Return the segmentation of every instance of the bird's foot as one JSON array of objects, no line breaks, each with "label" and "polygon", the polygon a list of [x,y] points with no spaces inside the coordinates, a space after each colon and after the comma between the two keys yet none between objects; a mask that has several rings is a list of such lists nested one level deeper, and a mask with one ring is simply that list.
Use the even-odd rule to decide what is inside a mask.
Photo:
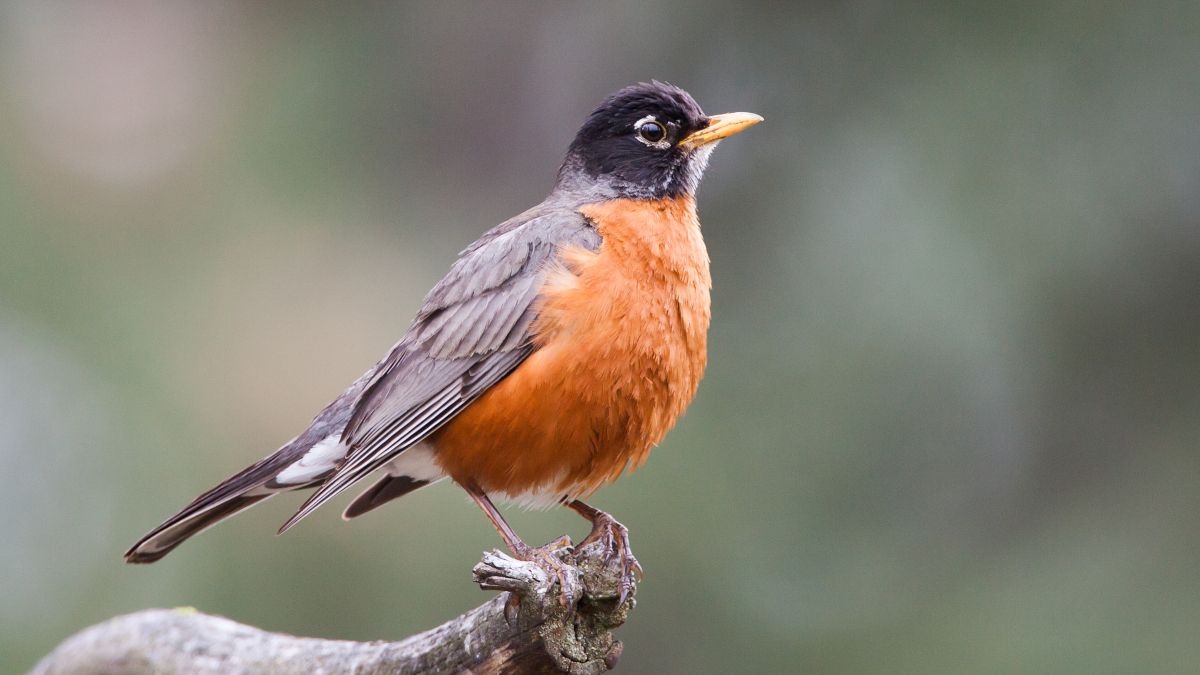
[{"label": "bird's foot", "polygon": [[556,552],[561,550],[566,551],[574,550],[574,545],[569,535],[562,535],[561,537],[546,544],[542,548]]},{"label": "bird's foot", "polygon": [[615,556],[620,569],[618,596],[618,605],[623,604],[629,595],[637,580],[644,577],[644,571],[632,552],[627,528],[610,515],[601,511],[597,511],[592,521],[593,525],[591,532],[579,544],[575,550],[581,549],[594,542],[600,542],[605,548],[606,552],[604,560],[605,565],[610,564]]},{"label": "bird's foot", "polygon": [[556,586],[558,599],[548,601],[559,605],[570,614],[584,593],[579,569],[564,560],[573,550],[570,539],[564,536],[541,547],[531,547],[521,543],[510,547],[512,558],[497,551],[485,554],[483,561],[473,570],[477,583],[486,590],[500,590],[509,591],[503,614],[510,625],[516,625],[520,616],[523,598],[536,595],[535,606],[544,606],[546,595],[553,594]]},{"label": "bird's foot", "polygon": [[[518,559],[534,563],[557,581],[560,605],[569,611],[582,595],[583,591],[579,578],[578,570],[563,560],[563,556],[570,553],[573,549],[570,538],[565,536],[539,547],[531,547],[523,543],[513,548],[513,554]],[[520,594],[512,593],[506,605],[505,614],[512,622],[518,614],[521,600]]]}]

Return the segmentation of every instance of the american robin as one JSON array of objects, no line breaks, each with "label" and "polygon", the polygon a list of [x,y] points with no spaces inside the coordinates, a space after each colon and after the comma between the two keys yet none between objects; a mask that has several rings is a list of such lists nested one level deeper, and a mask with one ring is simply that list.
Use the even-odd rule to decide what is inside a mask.
[{"label": "american robin", "polygon": [[408,331],[388,354],[315,417],[310,427],[274,453],[209,490],[140,539],[124,556],[131,563],[155,562],[192,535],[279,492],[315,489],[280,533],[365,476],[379,470],[383,476],[349,505],[342,517],[350,519],[448,476],[480,506],[515,556],[545,563],[562,576],[552,551],[524,544],[498,511],[491,498],[544,506],[563,504],[591,521],[592,529],[581,545],[601,538],[621,560],[625,593],[640,568],[630,549],[627,530],[611,516],[580,501],[602,485],[641,465],[692,400],[706,364],[706,335],[710,319],[710,266],[696,211],[694,193],[716,142],[762,121],[758,114],[740,113],[706,116],[688,92],[658,81],[625,87],[610,96],[585,120],[560,167],[554,188],[542,203],[488,231],[462,252],[446,276],[431,289]]}]

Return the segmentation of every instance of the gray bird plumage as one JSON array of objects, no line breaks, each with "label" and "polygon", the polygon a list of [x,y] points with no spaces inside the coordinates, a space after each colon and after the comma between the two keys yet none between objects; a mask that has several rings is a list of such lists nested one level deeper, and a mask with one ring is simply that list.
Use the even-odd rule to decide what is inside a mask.
[{"label": "gray bird plumage", "polygon": [[[428,294],[409,330],[382,361],[362,376],[316,417],[308,429],[271,455],[211,489],[139,540],[125,555],[129,562],[153,562],[204,528],[281,491],[319,487],[279,531],[286,530],[329,499],[427,437],[519,365],[534,349],[528,329],[536,314],[535,303],[547,266],[562,245],[597,250],[601,236],[575,208],[585,200],[564,200],[560,191],[544,202],[490,230],[462,252],[445,277]],[[332,458],[327,469],[299,483],[279,482],[276,477],[305,457],[318,443],[340,434],[343,456]],[[382,496],[399,496],[426,483],[401,477],[387,477],[347,511],[347,518],[375,507]],[[389,478],[399,479],[405,490],[389,484]]]}]

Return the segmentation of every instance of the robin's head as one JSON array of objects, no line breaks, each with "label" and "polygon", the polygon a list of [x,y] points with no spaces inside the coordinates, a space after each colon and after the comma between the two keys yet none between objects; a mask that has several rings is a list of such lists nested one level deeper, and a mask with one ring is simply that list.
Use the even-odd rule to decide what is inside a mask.
[{"label": "robin's head", "polygon": [[559,185],[574,187],[587,183],[622,197],[648,199],[678,196],[694,192],[717,141],[762,121],[760,116],[749,113],[733,113],[708,117],[686,91],[669,84],[653,81],[623,88],[610,96],[588,117],[572,143],[559,173]]}]

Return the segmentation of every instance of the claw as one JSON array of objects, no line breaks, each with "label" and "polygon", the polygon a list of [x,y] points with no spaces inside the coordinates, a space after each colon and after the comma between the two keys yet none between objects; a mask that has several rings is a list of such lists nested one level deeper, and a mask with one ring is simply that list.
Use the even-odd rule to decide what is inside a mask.
[{"label": "claw", "polygon": [[[521,559],[536,563],[556,578],[559,588],[559,602],[564,609],[571,610],[577,593],[575,581],[568,572],[568,566],[555,553],[570,548],[570,539],[565,536],[544,546],[538,547],[525,547],[513,552]],[[517,596],[517,606],[521,599]]]},{"label": "claw", "polygon": [[637,560],[630,555],[623,561],[622,568],[622,573],[617,602],[618,606],[624,604],[632,590],[633,582],[632,580],[635,574],[639,578],[643,578],[643,571]]},{"label": "claw", "polygon": [[576,548],[579,549],[591,543],[600,542],[605,549],[604,564],[607,565],[617,558],[621,573],[619,587],[618,604],[623,604],[631,593],[635,578],[644,578],[644,571],[632,552],[627,528],[607,513],[595,511],[592,530]]},{"label": "claw", "polygon": [[542,547],[551,551],[566,550],[570,550],[574,548],[574,545],[569,536],[570,535],[564,535],[559,538],[546,544]]}]

